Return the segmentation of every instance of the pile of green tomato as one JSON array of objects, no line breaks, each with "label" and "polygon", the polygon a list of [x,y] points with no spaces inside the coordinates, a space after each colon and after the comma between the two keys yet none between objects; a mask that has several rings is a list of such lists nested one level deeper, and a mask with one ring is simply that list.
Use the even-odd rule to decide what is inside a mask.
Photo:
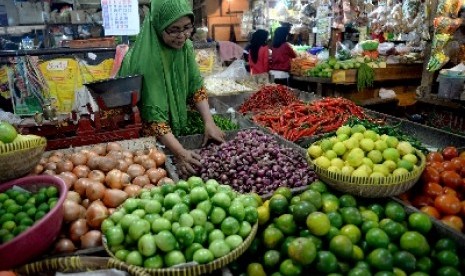
[{"label": "pile of green tomato", "polygon": [[43,217],[55,206],[58,200],[59,194],[57,187],[53,186],[41,187],[37,192],[31,192],[16,188],[11,188],[0,194],[0,244],[6,243],[21,233],[26,230]]},{"label": "pile of green tomato", "polygon": [[105,238],[107,247],[116,258],[131,265],[154,269],[177,266],[190,262],[195,262],[199,264],[206,264],[226,255],[241,245],[251,232],[258,219],[257,208],[261,199],[255,194],[241,195],[232,190],[230,186],[220,184],[215,180],[203,181],[200,177],[192,176],[187,181],[181,180],[175,184],[167,183],[141,192],[137,198],[129,198],[108,218],[104,220],[101,227]]}]

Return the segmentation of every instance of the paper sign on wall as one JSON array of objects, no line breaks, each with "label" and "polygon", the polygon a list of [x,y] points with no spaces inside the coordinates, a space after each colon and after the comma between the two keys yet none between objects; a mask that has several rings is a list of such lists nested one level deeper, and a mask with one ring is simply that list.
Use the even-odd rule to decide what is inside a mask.
[{"label": "paper sign on wall", "polygon": [[138,9],[138,0],[101,0],[102,14],[103,20],[103,24],[105,35],[135,35],[139,33],[140,29],[140,23]]}]

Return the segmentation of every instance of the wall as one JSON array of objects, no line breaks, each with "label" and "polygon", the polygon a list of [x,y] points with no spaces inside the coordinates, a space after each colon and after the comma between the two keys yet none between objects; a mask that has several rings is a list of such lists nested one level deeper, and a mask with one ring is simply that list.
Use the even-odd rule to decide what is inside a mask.
[{"label": "wall", "polygon": [[209,30],[209,37],[210,37],[218,41],[231,40],[230,31],[230,25],[233,24],[236,41],[241,42],[247,41],[246,38],[241,36],[240,26],[242,19],[242,12],[249,10],[249,0],[205,0],[208,26]]}]

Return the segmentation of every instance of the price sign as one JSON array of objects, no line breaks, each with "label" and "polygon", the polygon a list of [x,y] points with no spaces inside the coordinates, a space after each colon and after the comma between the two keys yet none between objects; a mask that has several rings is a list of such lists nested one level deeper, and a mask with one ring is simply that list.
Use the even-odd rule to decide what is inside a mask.
[{"label": "price sign", "polygon": [[138,0],[101,0],[102,13],[103,21],[103,26],[105,31],[105,35],[135,35],[139,33],[140,29],[139,17],[138,8]]}]

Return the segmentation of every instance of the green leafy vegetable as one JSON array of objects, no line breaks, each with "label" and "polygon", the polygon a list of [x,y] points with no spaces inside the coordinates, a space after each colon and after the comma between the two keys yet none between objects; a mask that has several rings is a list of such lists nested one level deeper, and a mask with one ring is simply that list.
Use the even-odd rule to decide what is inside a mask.
[{"label": "green leafy vegetable", "polygon": [[[186,135],[203,134],[204,132],[204,124],[200,114],[197,112],[188,112],[188,116],[187,125],[185,129],[180,134],[184,136]],[[215,123],[219,128],[225,131],[228,130],[234,130],[239,129],[239,125],[231,121],[231,120],[216,114],[212,116]]]},{"label": "green leafy vegetable", "polygon": [[372,87],[374,82],[375,74],[374,70],[369,66],[365,63],[361,63],[357,71],[357,87],[358,91],[361,91],[368,87]]}]

